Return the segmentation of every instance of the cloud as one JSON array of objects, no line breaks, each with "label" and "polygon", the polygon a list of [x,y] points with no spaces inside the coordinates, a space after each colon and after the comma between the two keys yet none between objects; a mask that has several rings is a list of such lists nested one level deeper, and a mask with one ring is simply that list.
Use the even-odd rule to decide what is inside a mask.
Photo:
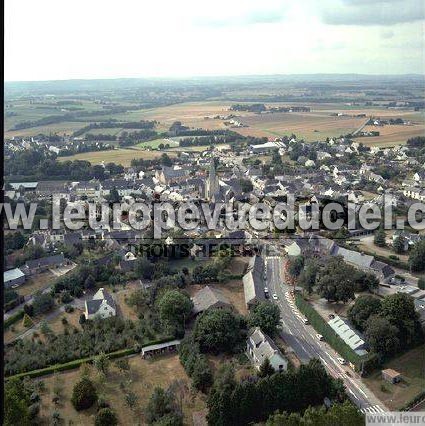
[{"label": "cloud", "polygon": [[384,39],[390,39],[394,37],[394,31],[390,30],[386,30],[381,32],[381,38]]},{"label": "cloud", "polygon": [[324,23],[332,25],[361,25],[365,26],[376,25],[384,26],[417,21],[425,19],[425,5],[423,0],[374,0],[370,1],[362,0],[335,0],[322,9],[321,14]]}]

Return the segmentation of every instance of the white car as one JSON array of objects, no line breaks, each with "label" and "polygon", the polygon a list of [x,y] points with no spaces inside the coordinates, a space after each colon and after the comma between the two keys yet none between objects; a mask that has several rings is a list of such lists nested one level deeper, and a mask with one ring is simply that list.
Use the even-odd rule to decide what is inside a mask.
[{"label": "white car", "polygon": [[272,296],[274,300],[278,300],[278,297],[276,293],[275,292]]},{"label": "white car", "polygon": [[345,359],[341,358],[337,358],[338,362],[342,365],[345,365],[346,363]]},{"label": "white car", "polygon": [[302,320],[305,325],[308,325],[309,324],[309,320],[307,318],[303,318],[303,320]]},{"label": "white car", "polygon": [[264,292],[267,293],[268,293],[268,288],[266,287],[264,287]]},{"label": "white car", "polygon": [[322,335],[320,334],[316,334],[316,338],[317,336],[318,340],[323,341],[324,339]]}]

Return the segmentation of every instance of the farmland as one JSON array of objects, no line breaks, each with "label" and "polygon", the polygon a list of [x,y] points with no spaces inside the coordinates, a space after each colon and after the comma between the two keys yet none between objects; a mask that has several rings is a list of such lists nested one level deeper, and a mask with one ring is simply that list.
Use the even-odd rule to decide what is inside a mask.
[{"label": "farmland", "polygon": [[[162,151],[150,151],[136,146],[136,147],[123,148],[106,151],[100,151],[83,153],[65,157],[60,157],[60,161],[77,160],[85,160],[90,162],[95,165],[96,164],[114,162],[117,164],[121,164],[124,166],[130,166],[132,159],[152,159],[162,156]],[[178,153],[171,152],[167,152],[170,157],[176,156]]]}]

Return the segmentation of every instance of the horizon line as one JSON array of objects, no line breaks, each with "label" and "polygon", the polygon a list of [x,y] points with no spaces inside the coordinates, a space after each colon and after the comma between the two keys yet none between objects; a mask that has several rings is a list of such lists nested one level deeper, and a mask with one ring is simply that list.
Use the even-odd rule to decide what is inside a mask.
[{"label": "horizon line", "polygon": [[73,78],[53,79],[31,80],[4,80],[4,84],[15,83],[40,83],[55,82],[100,81],[133,80],[173,80],[177,81],[190,80],[237,78],[256,78],[279,77],[303,77],[326,76],[336,76],[381,77],[425,77],[425,73],[401,73],[397,74],[365,73],[347,73],[329,72],[327,73],[281,73],[259,74],[237,74],[203,75],[181,76],[163,76],[159,77],[153,76],[127,77],[89,77]]}]

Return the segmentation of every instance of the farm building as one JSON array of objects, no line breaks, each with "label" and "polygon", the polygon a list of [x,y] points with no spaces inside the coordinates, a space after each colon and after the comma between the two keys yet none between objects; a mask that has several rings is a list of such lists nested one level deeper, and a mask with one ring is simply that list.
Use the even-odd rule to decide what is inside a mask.
[{"label": "farm building", "polygon": [[328,322],[330,326],[345,343],[360,356],[364,355],[368,352],[366,349],[367,345],[364,340],[360,337],[358,333],[354,330],[341,318],[336,314],[335,317]]},{"label": "farm building", "polygon": [[401,374],[398,372],[392,369],[384,369],[386,370],[382,370],[382,378],[387,381],[393,384],[398,383],[401,379]]},{"label": "farm building", "polygon": [[25,281],[25,274],[18,268],[14,268],[16,269],[9,270],[4,272],[4,287],[7,288],[11,288],[16,287],[24,283]]},{"label": "farm building", "polygon": [[156,344],[150,345],[142,348],[142,353],[141,351],[142,358],[151,357],[155,355],[160,354],[172,352],[176,351],[181,342],[180,340],[172,340],[172,341]]}]

